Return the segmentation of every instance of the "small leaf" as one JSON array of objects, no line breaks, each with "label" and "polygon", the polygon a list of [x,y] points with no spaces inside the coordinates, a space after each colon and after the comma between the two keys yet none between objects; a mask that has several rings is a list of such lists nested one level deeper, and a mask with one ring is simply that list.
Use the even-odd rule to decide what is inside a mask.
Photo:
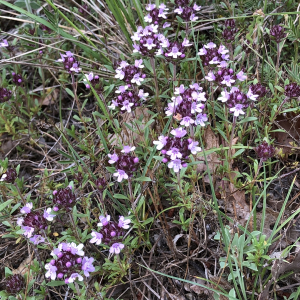
[{"label": "small leaf", "polygon": [[13,200],[12,198],[11,200],[7,200],[7,201],[1,204],[0,205],[0,213],[3,209],[4,211],[4,207],[5,209]]},{"label": "small leaf", "polygon": [[52,281],[48,283],[47,282],[47,286],[61,286],[67,284],[63,281]]},{"label": "small leaf", "polygon": [[114,198],[119,199],[123,199],[128,200],[128,197],[124,195],[120,194],[114,194]]},{"label": "small leaf", "polygon": [[133,180],[137,181],[152,181],[150,177],[142,176]]}]

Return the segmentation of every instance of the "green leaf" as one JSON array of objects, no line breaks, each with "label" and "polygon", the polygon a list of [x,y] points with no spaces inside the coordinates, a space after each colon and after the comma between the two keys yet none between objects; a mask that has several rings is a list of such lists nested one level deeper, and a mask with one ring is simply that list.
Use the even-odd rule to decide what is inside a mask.
[{"label": "green leaf", "polygon": [[52,281],[48,283],[47,282],[47,286],[61,286],[67,284],[63,281]]},{"label": "green leaf", "polygon": [[136,181],[144,181],[142,182],[147,181],[152,181],[150,177],[142,176],[140,177],[139,177],[133,180]]},{"label": "green leaf", "polygon": [[241,124],[247,122],[249,122],[257,120],[257,118],[255,117],[248,117],[244,119],[243,119],[239,122],[237,123]]},{"label": "green leaf", "polygon": [[71,97],[75,98],[73,91],[72,92],[69,88],[65,88],[66,91]]},{"label": "green leaf", "polygon": [[0,205],[0,212],[6,208],[13,200],[12,198],[11,200],[7,200],[7,201],[1,204]]},{"label": "green leaf", "polygon": [[119,199],[123,199],[128,200],[128,197],[124,195],[120,194],[114,194],[114,196],[113,194],[114,198]]}]

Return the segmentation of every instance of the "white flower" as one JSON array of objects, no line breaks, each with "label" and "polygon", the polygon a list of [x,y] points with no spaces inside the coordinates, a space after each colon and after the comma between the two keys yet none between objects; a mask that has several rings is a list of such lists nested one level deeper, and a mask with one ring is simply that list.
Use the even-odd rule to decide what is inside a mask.
[{"label": "white flower", "polygon": [[128,176],[124,170],[122,170],[118,169],[116,173],[113,174],[114,177],[117,177],[117,181],[120,182],[124,179],[128,179]]},{"label": "white flower", "polygon": [[46,278],[49,278],[50,276],[51,280],[55,280],[56,279],[56,275],[57,267],[52,265],[49,263],[45,265],[45,269],[48,270],[45,275]]},{"label": "white flower", "polygon": [[198,53],[198,55],[206,55],[207,53],[207,51],[204,47],[200,49]]},{"label": "white flower", "polygon": [[117,154],[113,153],[115,154],[108,154],[108,156],[110,159],[108,162],[111,164],[113,164],[119,160],[117,159],[119,159]]},{"label": "white flower", "polygon": [[174,12],[180,15],[181,13],[182,15],[183,9],[180,5],[179,8],[175,9]]},{"label": "white flower", "polygon": [[203,46],[208,49],[212,49],[216,47],[216,44],[212,42],[210,42],[206,45]]},{"label": "white flower", "polygon": [[175,159],[168,163],[168,168],[170,168],[171,169],[172,167],[175,173],[179,172],[179,171],[183,166],[180,159]]},{"label": "white flower", "polygon": [[108,225],[108,222],[109,224],[111,218],[110,215],[106,215],[104,218],[104,216],[100,216],[99,218],[100,222],[96,225],[99,226],[104,226]]},{"label": "white flower", "polygon": [[119,87],[116,91],[116,93],[121,93],[125,92],[128,88],[128,85],[124,85],[126,86],[119,86]]},{"label": "white flower", "polygon": [[134,75],[131,81],[131,83],[136,83],[137,85],[141,85],[141,82],[144,81],[144,78],[140,77],[140,74],[138,73]]},{"label": "white flower", "polygon": [[241,72],[240,70],[239,74],[238,72],[236,76],[239,81],[243,81],[247,79],[247,77],[242,70]]},{"label": "white flower", "polygon": [[167,155],[169,155],[171,160],[174,160],[178,158],[182,158],[182,154],[180,153],[179,149],[174,147],[175,148],[173,148],[166,152]]},{"label": "white flower", "polygon": [[121,250],[125,247],[124,244],[120,243],[114,243],[110,248],[109,252],[112,254],[119,254]]},{"label": "white flower", "polygon": [[182,52],[180,52],[177,46],[176,46],[172,47],[172,48],[171,52],[166,54],[168,56],[173,56],[171,57],[176,58],[181,55],[182,55]]},{"label": "white flower", "polygon": [[188,116],[184,117],[183,117],[180,123],[180,125],[188,127],[189,126],[194,123],[194,120]]},{"label": "white flower", "polygon": [[77,277],[79,281],[83,281],[83,277],[79,274],[77,273],[73,273],[67,280],[66,278],[67,283],[73,283],[76,279]]},{"label": "white flower", "polygon": [[119,78],[121,80],[124,78],[125,74],[123,70],[121,69],[116,69],[116,73],[117,73],[115,76],[115,78]]},{"label": "white flower", "polygon": [[44,211],[43,217],[49,221],[53,221],[53,219],[56,215],[55,214],[51,214],[52,209],[50,208],[46,208],[48,209]]},{"label": "white flower", "polygon": [[180,86],[175,88],[175,90],[174,94],[177,95],[175,94],[180,94],[184,93],[185,89],[184,85],[182,83]]},{"label": "white flower", "polygon": [[236,80],[232,79],[230,75],[227,75],[223,77],[223,81],[221,83],[226,85],[226,86],[230,87],[232,83],[236,82],[234,81]]},{"label": "white flower", "polygon": [[140,68],[144,68],[143,61],[142,59],[138,60],[135,60],[135,67]]},{"label": "white flower", "polygon": [[242,110],[244,107],[242,104],[236,104],[236,106],[232,108],[230,108],[230,111],[234,113],[234,116],[238,117],[240,114],[243,115],[246,113]]},{"label": "white flower", "polygon": [[131,226],[128,225],[132,222],[130,221],[132,220],[128,219],[125,220],[124,216],[120,216],[119,218],[118,227],[125,229],[127,229]]},{"label": "white flower", "polygon": [[198,114],[196,118],[195,124],[197,125],[204,126],[205,126],[205,123],[204,122],[208,121],[207,115],[205,114]]},{"label": "white flower", "polygon": [[137,148],[133,146],[134,147],[129,146],[125,146],[124,145],[123,150],[120,151],[123,153],[130,153],[130,152],[135,150]]},{"label": "white flower", "polygon": [[257,95],[253,94],[252,90],[251,89],[250,87],[247,93],[247,97],[251,100],[256,101],[259,96],[260,95]]},{"label": "white flower", "polygon": [[101,244],[103,236],[102,234],[97,232],[93,231],[91,234],[93,238],[90,241],[90,243],[95,243],[97,245]]},{"label": "white flower", "polygon": [[206,77],[205,75],[205,79],[207,79],[209,81],[214,81],[216,77],[215,76],[211,70],[207,75]]},{"label": "white flower", "polygon": [[175,128],[177,129],[173,129],[170,133],[175,136],[175,137],[180,138],[185,136],[187,132],[185,129],[181,128]]},{"label": "white flower", "polygon": [[138,95],[141,99],[146,100],[146,97],[149,96],[149,93],[144,93],[144,90],[143,89],[139,90],[139,91]]},{"label": "white flower", "polygon": [[189,43],[189,40],[185,38],[184,39],[182,43],[182,46],[187,47],[187,46],[191,46],[193,44]]},{"label": "white flower", "polygon": [[223,102],[227,102],[229,98],[230,94],[226,91],[222,91],[221,94],[221,96],[217,99]]},{"label": "white flower", "polygon": [[23,214],[27,213],[26,214],[30,213],[33,206],[32,202],[29,203],[25,203],[27,204],[22,208],[21,208],[20,212]]},{"label": "white flower", "polygon": [[158,139],[158,141],[153,141],[153,144],[157,145],[157,150],[160,150],[166,145],[167,141],[168,138],[163,136],[160,136]]},{"label": "white flower", "polygon": [[125,102],[124,100],[122,104],[124,105],[121,107],[121,110],[126,110],[127,112],[131,112],[131,108],[134,104],[135,103],[131,103],[127,100],[125,100]]},{"label": "white flower", "polygon": [[195,155],[197,152],[201,151],[201,148],[197,146],[199,143],[199,142],[192,141],[189,145],[188,148],[191,152],[191,153]]}]

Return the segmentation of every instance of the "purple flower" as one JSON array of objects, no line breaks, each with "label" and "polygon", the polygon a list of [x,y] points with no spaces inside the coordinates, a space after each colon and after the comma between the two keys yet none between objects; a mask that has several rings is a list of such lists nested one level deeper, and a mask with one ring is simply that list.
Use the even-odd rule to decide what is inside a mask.
[{"label": "purple flower", "polygon": [[22,226],[22,228],[24,231],[23,235],[28,238],[30,238],[32,235],[34,231],[34,228],[32,227],[26,226]]},{"label": "purple flower", "polygon": [[183,167],[182,163],[180,159],[176,159],[171,161],[168,163],[168,168],[172,169],[170,168],[172,168],[175,173],[179,172],[182,167]]},{"label": "purple flower", "polygon": [[63,62],[65,70],[69,73],[75,72],[77,73],[82,69],[80,68],[79,67],[80,63],[75,58],[73,53],[69,51],[67,51],[66,54],[60,54],[61,58],[56,61],[59,62]]},{"label": "purple flower", "polygon": [[169,155],[171,160],[175,160],[175,159],[183,157],[182,156],[182,155],[179,150],[180,149],[173,147],[175,148],[173,148],[166,152],[167,155]]},{"label": "purple flower", "polygon": [[229,75],[227,75],[223,77],[223,81],[220,83],[224,84],[229,87],[231,86],[231,84],[235,82],[234,78],[233,80],[232,77]]},{"label": "purple flower", "polygon": [[34,235],[31,239],[30,237],[30,241],[34,243],[36,245],[41,244],[39,243],[43,243],[45,242],[45,238],[40,235]]},{"label": "purple flower", "polygon": [[269,158],[273,157],[275,154],[275,148],[271,145],[270,145],[265,141],[258,146],[255,149],[256,152],[258,157],[263,161],[265,161]]},{"label": "purple flower", "polygon": [[239,81],[243,81],[247,79],[247,76],[243,73],[245,72],[241,71],[240,72],[236,74],[236,76]]},{"label": "purple flower", "polygon": [[20,209],[20,211],[22,214],[26,214],[30,213],[33,206],[32,201],[31,203],[27,203],[24,207]]},{"label": "purple flower", "polygon": [[226,54],[230,51],[228,51],[225,47],[226,46],[220,45],[218,49],[216,44],[212,42],[210,42],[202,47],[197,54],[201,56],[201,59],[204,66],[208,66],[210,64],[218,64],[223,67],[226,67],[227,65],[226,61],[229,60],[229,55]]},{"label": "purple flower", "polygon": [[[126,61],[122,61],[119,66],[116,70],[117,75],[114,77],[118,78],[128,84],[133,83],[137,83],[135,84],[140,85],[146,76],[145,74],[142,74],[141,69],[144,68],[143,62],[141,58],[140,60],[135,60],[135,64],[133,65],[129,65]],[[121,91],[121,93],[123,92],[125,91]]]},{"label": "purple flower", "polygon": [[45,275],[46,278],[49,278],[50,276],[51,280],[55,280],[56,279],[56,275],[57,267],[49,263],[45,265],[45,269],[48,270]]},{"label": "purple flower", "polygon": [[135,150],[137,148],[133,146],[134,147],[129,146],[125,146],[124,145],[123,150],[120,151],[123,153],[130,153],[130,152]]},{"label": "purple flower", "polygon": [[188,147],[188,148],[191,152],[191,153],[195,155],[196,153],[201,151],[201,147],[196,146],[200,143],[199,142],[193,141],[191,141]]},{"label": "purple flower", "polygon": [[0,181],[3,181],[9,183],[14,183],[17,177],[17,173],[15,169],[13,168],[8,168],[6,171],[1,177]]},{"label": "purple flower", "polygon": [[177,138],[181,138],[185,136],[187,132],[185,129],[181,128],[175,128],[177,129],[173,129],[170,133],[176,137]]},{"label": "purple flower", "polygon": [[112,175],[115,177],[117,177],[117,181],[120,182],[124,179],[126,179],[124,180],[128,179],[128,174],[126,174],[124,170],[122,170],[118,169],[117,172],[116,172]]},{"label": "purple flower", "polygon": [[276,43],[280,43],[287,35],[285,32],[285,30],[282,26],[278,25],[273,26],[270,30],[270,34],[271,38],[274,38],[276,42]]},{"label": "purple flower", "polygon": [[[259,83],[255,84],[251,84],[249,88],[249,91],[248,91],[247,95],[248,97],[249,99],[253,100],[257,100],[256,99],[252,99],[251,96],[252,95],[256,96],[257,94],[258,96],[258,98],[262,98],[266,95],[267,91],[266,87],[262,85]],[[252,94],[248,96],[248,93],[249,93],[250,93],[250,89]]]},{"label": "purple flower", "polygon": [[260,95],[253,94],[251,87],[249,87],[249,89],[247,93],[247,97],[251,100],[256,101],[259,96]]},{"label": "purple flower", "polygon": [[105,179],[106,178],[98,178],[95,182],[95,184],[97,188],[100,192],[103,192],[106,187],[107,187],[107,183]]},{"label": "purple flower", "polygon": [[230,96],[230,94],[226,91],[222,91],[221,94],[221,96],[217,99],[223,102],[227,102]]},{"label": "purple flower", "polygon": [[205,79],[207,79],[209,81],[214,81],[216,78],[212,71],[210,71],[207,75],[206,77],[205,75]]},{"label": "purple flower", "polygon": [[289,97],[290,98],[296,98],[300,97],[300,87],[299,85],[295,83],[291,83],[291,84],[286,85],[284,89],[285,89],[285,96]]},{"label": "purple flower", "polygon": [[8,47],[9,45],[6,39],[5,39],[1,41],[0,44],[0,48],[3,47]]},{"label": "purple flower", "polygon": [[108,156],[110,159],[108,162],[111,164],[113,164],[117,162],[118,160],[119,159],[117,154],[115,153],[113,154],[108,154]]},{"label": "purple flower", "polygon": [[153,144],[157,145],[157,150],[160,150],[166,145],[168,137],[162,136],[161,135],[158,139],[158,141],[154,141]]},{"label": "purple flower", "polygon": [[[58,209],[63,209],[67,211],[69,211],[72,209],[76,202],[76,197],[75,195],[69,187],[65,187],[67,188],[58,189],[54,195],[54,191],[53,193],[53,203]],[[58,211],[56,210],[53,208],[54,211]]]},{"label": "purple flower", "polygon": [[183,117],[180,123],[180,125],[188,127],[194,123],[196,122],[190,117],[188,116],[184,117]]},{"label": "purple flower", "polygon": [[95,243],[97,245],[101,244],[102,242],[103,235],[100,233],[93,231],[91,234],[93,238],[90,241],[90,243]]},{"label": "purple flower", "polygon": [[97,224],[97,226],[107,226],[109,223],[111,218],[110,215],[105,216],[107,217],[101,216],[99,217],[100,223]]},{"label": "purple flower", "polygon": [[128,219],[125,220],[124,216],[120,216],[119,218],[118,227],[125,229],[129,229],[130,226],[128,225],[132,222],[130,221],[132,220]]},{"label": "purple flower", "polygon": [[[11,275],[5,279],[5,289],[8,294],[15,295],[21,291],[25,288],[25,281],[23,276],[19,274],[14,274],[16,275]],[[4,297],[6,298],[5,295]]]},{"label": "purple flower", "polygon": [[197,125],[204,126],[205,126],[205,123],[204,122],[208,121],[207,115],[205,114],[198,114],[196,118],[195,124]]},{"label": "purple flower", "polygon": [[94,75],[93,72],[88,73],[90,74],[85,74],[85,79],[84,77],[83,82],[85,82],[86,88],[89,89],[91,88],[90,85],[91,84],[93,88],[97,93],[97,94],[101,94],[103,91],[103,87],[100,81],[100,77],[98,75]]},{"label": "purple flower", "polygon": [[84,275],[87,277],[89,277],[89,273],[95,271],[95,267],[91,264],[94,262],[94,258],[90,257],[92,258],[84,257],[82,261],[82,270],[84,271]]},{"label": "purple flower", "polygon": [[246,113],[243,111],[244,105],[240,104],[236,104],[234,107],[230,108],[230,111],[234,113],[234,116],[238,117],[238,116],[242,114],[243,115]]},{"label": "purple flower", "polygon": [[9,90],[5,88],[0,87],[0,103],[3,103],[7,101],[11,98],[12,94],[13,93]]},{"label": "purple flower", "polygon": [[144,19],[146,22],[151,23],[158,24],[162,21],[167,18],[166,15],[167,10],[168,10],[164,4],[159,5],[158,9],[155,4],[149,4],[146,6],[146,10],[150,13],[146,15]]},{"label": "purple flower", "polygon": [[51,211],[51,208],[46,208],[48,209],[44,211],[43,217],[49,221],[53,221],[53,218],[57,215],[51,214],[52,209]]},{"label": "purple flower", "polygon": [[110,248],[109,252],[112,254],[119,254],[124,247],[125,247],[124,244],[120,243],[114,243]]},{"label": "purple flower", "polygon": [[72,283],[78,278],[79,281],[83,281],[83,278],[80,274],[76,273],[72,273],[70,277],[65,279],[65,283],[67,284]]}]

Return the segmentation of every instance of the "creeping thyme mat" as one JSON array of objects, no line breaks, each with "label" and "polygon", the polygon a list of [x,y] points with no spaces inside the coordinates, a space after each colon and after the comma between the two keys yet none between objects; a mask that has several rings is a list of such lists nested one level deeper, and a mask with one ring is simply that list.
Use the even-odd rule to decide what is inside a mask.
[{"label": "creeping thyme mat", "polygon": [[135,299],[212,299],[251,300],[262,299],[295,300],[300,298],[299,263],[299,201],[300,189],[298,159],[300,135],[299,112],[300,84],[298,54],[300,32],[299,5],[294,1],[221,1],[189,0],[155,1],[118,0],[71,2],[18,0],[13,3],[0,0],[0,67],[1,71],[0,88],[0,196],[0,299]]}]

